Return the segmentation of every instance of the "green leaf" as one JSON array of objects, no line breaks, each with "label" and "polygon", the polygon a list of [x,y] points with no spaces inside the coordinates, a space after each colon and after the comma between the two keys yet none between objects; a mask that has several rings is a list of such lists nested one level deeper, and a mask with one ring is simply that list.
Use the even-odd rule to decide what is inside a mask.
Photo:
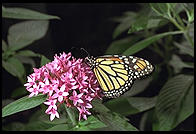
[{"label": "green leaf", "polygon": [[134,17],[135,19],[136,13],[132,12],[129,12],[128,15],[126,11],[123,16],[122,18],[121,16],[120,24],[118,25],[117,26],[114,30],[113,35],[112,34],[113,39],[114,39],[127,30],[128,30],[131,25],[135,20]]},{"label": "green leaf", "polygon": [[136,20],[131,26],[128,31],[128,34],[135,32],[139,32],[138,31],[150,29],[162,26],[168,23],[169,21],[162,18],[156,14],[152,11],[145,11],[145,13],[142,13],[142,15],[136,18]]},{"label": "green leaf", "polygon": [[28,93],[27,92],[27,91],[25,87],[24,86],[22,87],[17,88],[12,92],[11,97],[14,98],[20,97]]},{"label": "green leaf", "polygon": [[156,110],[153,109],[145,112],[144,113],[141,118],[139,126],[141,132],[142,131],[150,131],[148,130],[152,131],[152,126],[154,111]]},{"label": "green leaf", "polygon": [[22,50],[18,52],[17,51],[16,55],[30,57],[40,57],[40,54],[34,53],[33,51],[29,50]]},{"label": "green leaf", "polygon": [[25,64],[29,64],[33,67],[32,68],[36,67],[35,61],[31,58],[24,56],[15,55],[16,58],[20,61]]},{"label": "green leaf", "polygon": [[165,131],[173,129],[179,122],[177,121],[178,117],[179,114],[181,110],[181,106],[185,100],[185,97],[188,92],[190,89],[193,83],[193,76],[185,75],[179,75],[172,78],[167,82],[166,83],[161,90],[158,96],[157,101],[155,108],[156,114],[158,119],[158,123],[154,129],[155,130],[163,130]]},{"label": "green leaf", "polygon": [[131,23],[131,27],[128,31],[128,34],[142,30],[146,29],[148,22],[149,19],[148,16],[144,15],[146,16],[139,16],[139,18],[137,18],[137,19],[132,25]]},{"label": "green leaf", "polygon": [[106,125],[102,122],[98,120],[98,119],[93,116],[89,116],[87,120],[83,121],[80,121],[79,123],[73,130],[79,131],[84,130],[94,130],[100,128],[106,127]]},{"label": "green leaf", "polygon": [[123,115],[126,116],[133,114],[139,113],[150,109],[154,107],[156,102],[156,97],[149,98],[145,97],[131,97],[127,98],[123,97],[119,97],[121,98],[111,100],[105,103],[105,106],[110,109],[110,110]]},{"label": "green leaf", "polygon": [[175,8],[177,5],[177,3],[166,3],[169,10],[175,10]]},{"label": "green leaf", "polygon": [[177,118],[173,126],[171,127],[174,128],[179,124],[186,119],[191,115],[194,113],[194,83],[193,83],[190,89],[186,95],[185,94],[184,100],[181,105],[181,108]]},{"label": "green leaf", "polygon": [[56,125],[46,130],[47,131],[70,131],[70,126],[67,124],[59,124],[57,125]]},{"label": "green leaf", "polygon": [[7,50],[7,45],[5,41],[3,39],[2,42],[2,50],[5,51]]},{"label": "green leaf", "polygon": [[150,7],[158,14],[161,16],[166,17],[168,17],[169,8],[167,3],[150,3]]},{"label": "green leaf", "polygon": [[69,119],[70,119],[73,126],[75,126],[77,124],[76,113],[76,109],[71,107],[68,108],[65,103],[64,106],[68,115]]},{"label": "green leaf", "polygon": [[17,58],[13,57],[10,58],[6,61],[2,61],[2,65],[4,69],[14,76],[17,77],[22,78],[24,76],[25,72],[24,66],[23,65]]},{"label": "green leaf", "polygon": [[60,19],[59,17],[51,15],[49,15],[35,11],[29,9],[21,8],[8,8],[2,7],[2,17],[6,18],[21,19],[26,19],[41,20],[56,19]]},{"label": "green leaf", "polygon": [[94,100],[93,102],[94,110],[100,114],[97,114],[96,116],[102,123],[103,121],[105,125],[107,125],[108,130],[123,131],[138,131],[138,129],[129,123],[128,123],[126,118],[116,113],[111,111],[106,107],[103,104],[102,105],[100,101]]},{"label": "green leaf", "polygon": [[8,33],[8,39],[9,49],[13,51],[15,51],[23,48],[29,45],[35,41],[40,39],[45,36],[46,33],[48,29],[48,21],[24,21],[26,22],[21,22],[13,25],[9,28]]},{"label": "green leaf", "polygon": [[174,45],[179,48],[181,54],[186,54],[191,56],[194,57],[194,46],[189,45],[185,40],[184,42],[183,42],[180,44],[176,42],[174,42]]},{"label": "green leaf", "polygon": [[50,60],[43,55],[41,55],[41,65],[39,66],[42,66],[50,62]]},{"label": "green leaf", "polygon": [[[61,114],[60,114],[60,118],[56,118],[52,121],[49,120],[49,115],[45,114],[40,116],[40,118],[39,119],[45,123],[55,125],[64,124],[68,122],[69,121],[70,121],[67,117],[67,113],[65,112]],[[57,111],[60,113],[59,110]]]},{"label": "green leaf", "polygon": [[144,79],[138,80],[136,80],[129,91],[128,91],[123,95],[124,97],[127,96],[133,96],[138,94],[145,90],[148,85],[149,85],[152,80],[152,77],[149,77]]},{"label": "green leaf", "polygon": [[[191,40],[192,40],[192,41],[194,45],[194,23],[193,23],[189,25],[188,32],[189,35]],[[194,50],[194,46],[193,44],[193,48]]]},{"label": "green leaf", "polygon": [[130,55],[134,54],[150,45],[154,42],[164,37],[170,35],[181,34],[184,32],[180,31],[176,31],[172,32],[167,32],[159,34],[153,36],[148,38],[141,41],[140,41],[129,48],[125,51],[124,50],[123,55]]},{"label": "green leaf", "polygon": [[194,21],[194,4],[192,3],[187,4],[189,3],[183,3],[184,9],[186,12],[188,18],[188,22],[191,23]]},{"label": "green leaf", "polygon": [[136,36],[131,36],[118,40],[115,41],[110,44],[105,53],[106,54],[121,54],[128,48],[141,38],[142,37]]},{"label": "green leaf", "polygon": [[25,127],[25,124],[24,124],[20,122],[13,122],[7,125],[2,127],[2,130],[5,131],[24,131]]},{"label": "green leaf", "polygon": [[169,63],[174,69],[175,74],[176,73],[178,73],[184,68],[194,68],[194,66],[187,64],[180,59],[180,57],[178,57],[178,56],[174,54],[172,57],[172,58]]},{"label": "green leaf", "polygon": [[39,105],[45,101],[46,100],[46,96],[44,95],[39,95],[34,97],[28,98],[30,97],[26,96],[15,101],[9,104],[4,107],[3,106],[2,113],[2,117],[5,117],[9,115],[15,114],[15,113],[30,109],[35,107]]},{"label": "green leaf", "polygon": [[54,126],[55,125],[49,124],[47,124],[39,120],[37,120],[35,121],[29,122],[29,123],[25,125],[25,131],[44,131]]}]

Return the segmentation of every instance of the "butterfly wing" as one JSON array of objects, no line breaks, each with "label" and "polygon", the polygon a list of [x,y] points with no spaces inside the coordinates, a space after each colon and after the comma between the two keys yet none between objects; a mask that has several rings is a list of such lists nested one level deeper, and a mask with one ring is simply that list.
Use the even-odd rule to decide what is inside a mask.
[{"label": "butterfly wing", "polygon": [[101,86],[106,97],[110,98],[114,98],[118,97],[128,90],[132,85],[133,83],[133,78],[132,76],[133,74],[134,73],[129,70],[129,66],[127,65],[126,64],[123,59],[119,59],[119,57],[109,56],[103,56],[96,59],[96,63],[98,63],[94,69],[93,70],[99,82],[100,86]]},{"label": "butterfly wing", "polygon": [[[153,72],[154,68],[152,64],[148,61],[142,58],[137,57],[133,56],[128,56],[130,57],[127,57],[124,59],[126,63],[130,64],[129,65],[129,66],[133,72],[133,77],[134,81],[135,79],[139,79],[145,77],[151,73]],[[127,60],[128,62],[126,62]]]},{"label": "butterfly wing", "polygon": [[106,56],[102,56],[95,59],[95,64],[93,70],[106,97],[110,98],[114,98],[118,97],[124,93],[131,88],[132,85],[134,80],[139,79],[146,76],[152,72],[154,68],[147,60],[133,56],[129,56],[111,55],[104,55]]}]

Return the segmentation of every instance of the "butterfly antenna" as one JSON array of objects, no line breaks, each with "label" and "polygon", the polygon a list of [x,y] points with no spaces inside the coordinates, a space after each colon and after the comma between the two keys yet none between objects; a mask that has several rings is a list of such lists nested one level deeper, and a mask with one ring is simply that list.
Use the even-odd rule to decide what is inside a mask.
[{"label": "butterfly antenna", "polygon": [[87,53],[88,57],[91,55],[83,48],[80,49]]}]

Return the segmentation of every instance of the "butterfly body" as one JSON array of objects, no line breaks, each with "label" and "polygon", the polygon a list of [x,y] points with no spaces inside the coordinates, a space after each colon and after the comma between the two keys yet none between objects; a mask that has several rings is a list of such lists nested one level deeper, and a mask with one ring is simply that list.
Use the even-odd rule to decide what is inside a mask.
[{"label": "butterfly body", "polygon": [[109,98],[114,98],[118,97],[130,89],[133,84],[134,80],[139,79],[149,74],[153,71],[154,68],[151,63],[144,59],[133,56],[110,55],[109,55],[103,55],[105,56],[95,57],[88,57],[85,59],[86,63],[90,66],[94,73],[100,85],[103,90],[104,95]]}]

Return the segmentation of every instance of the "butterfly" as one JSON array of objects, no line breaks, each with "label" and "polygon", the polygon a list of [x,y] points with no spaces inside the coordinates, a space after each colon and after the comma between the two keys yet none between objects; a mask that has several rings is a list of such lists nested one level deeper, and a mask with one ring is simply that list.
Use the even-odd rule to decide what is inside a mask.
[{"label": "butterfly", "polygon": [[103,94],[108,98],[116,98],[120,96],[130,89],[134,82],[134,80],[142,78],[148,75],[153,72],[154,68],[154,66],[148,61],[142,58],[140,58],[135,56],[131,56],[111,55],[106,55],[97,57],[89,56],[85,57],[85,62],[90,66],[94,73],[103,91]]}]

